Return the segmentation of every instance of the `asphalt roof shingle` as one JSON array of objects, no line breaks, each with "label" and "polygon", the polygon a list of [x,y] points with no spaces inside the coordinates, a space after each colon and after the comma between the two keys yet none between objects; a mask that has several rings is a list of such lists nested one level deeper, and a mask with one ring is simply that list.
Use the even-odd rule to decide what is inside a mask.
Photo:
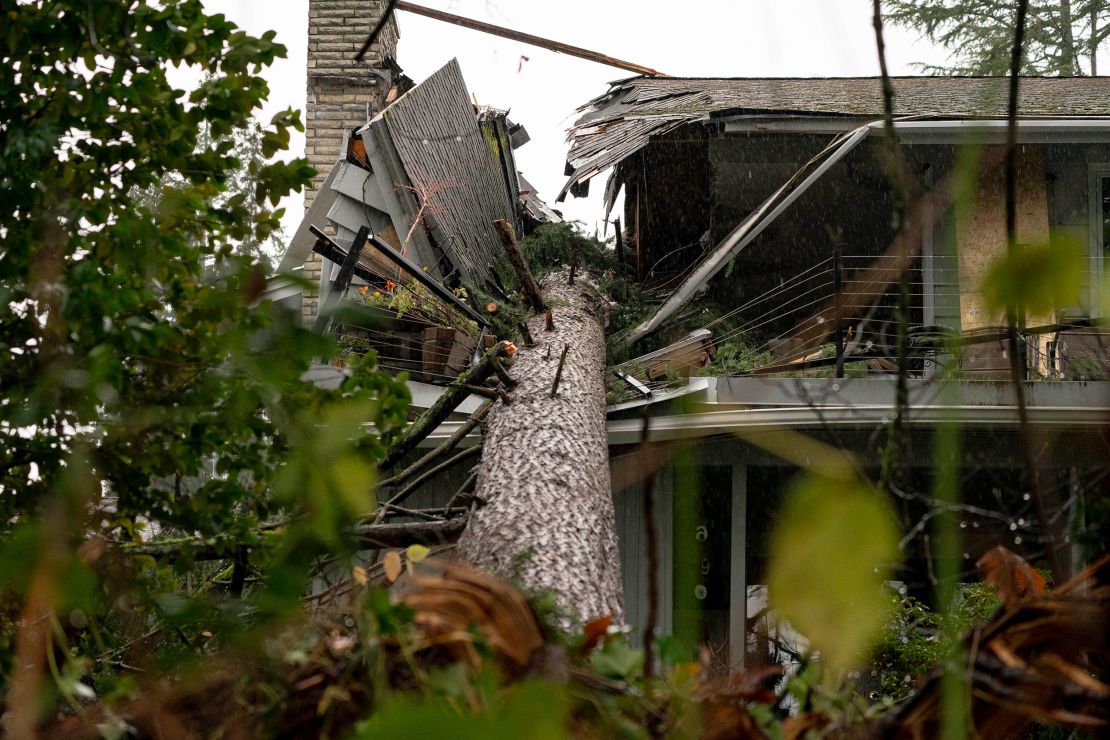
[{"label": "asphalt roof shingle", "polygon": [[[571,148],[567,159],[574,171],[559,200],[574,182],[586,180],[646,145],[650,137],[661,135],[689,121],[731,113],[788,113],[876,118],[884,114],[881,78],[662,78],[636,77],[613,83],[609,91],[585,104],[582,115],[570,132]],[[893,77],[895,115],[966,119],[1006,117],[1009,89],[1009,77],[924,77]],[[1075,117],[1110,116],[1110,77],[1025,77],[1019,86],[1019,114],[1028,117]]]}]

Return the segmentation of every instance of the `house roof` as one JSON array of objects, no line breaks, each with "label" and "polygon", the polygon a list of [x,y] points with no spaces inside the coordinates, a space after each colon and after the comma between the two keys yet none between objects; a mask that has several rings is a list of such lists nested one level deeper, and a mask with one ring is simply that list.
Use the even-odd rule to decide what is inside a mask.
[{"label": "house roof", "polygon": [[[660,78],[638,77],[612,83],[609,91],[581,107],[583,114],[570,131],[569,179],[558,199],[562,199],[573,184],[585,181],[645,146],[651,137],[665,134],[690,121],[735,114],[767,113],[875,118],[883,116],[882,78]],[[893,77],[895,116],[963,118],[1005,118],[1008,99],[1009,77],[927,77]],[[1077,117],[1110,116],[1110,78],[1072,77],[1023,77],[1019,90],[1019,114],[1025,117]]]}]

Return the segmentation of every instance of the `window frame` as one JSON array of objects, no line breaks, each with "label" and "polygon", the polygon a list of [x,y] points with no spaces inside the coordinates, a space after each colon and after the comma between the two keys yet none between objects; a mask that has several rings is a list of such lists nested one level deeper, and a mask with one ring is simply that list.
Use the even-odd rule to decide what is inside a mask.
[{"label": "window frame", "polygon": [[1102,181],[1110,178],[1110,162],[1092,162],[1088,166],[1089,234],[1088,264],[1089,274],[1089,313],[1091,318],[1101,318],[1104,309],[1100,304],[1100,294],[1104,277],[1105,261],[1104,239],[1106,238],[1102,207],[1103,197]]}]

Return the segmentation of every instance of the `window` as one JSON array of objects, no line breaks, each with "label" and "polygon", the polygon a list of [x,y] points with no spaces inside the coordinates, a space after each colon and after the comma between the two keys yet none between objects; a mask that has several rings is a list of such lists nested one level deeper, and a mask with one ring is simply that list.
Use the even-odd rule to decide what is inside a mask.
[{"label": "window", "polygon": [[1105,278],[1104,271],[1110,257],[1110,163],[1098,163],[1089,165],[1089,183],[1088,194],[1090,206],[1089,294],[1090,315],[1097,318],[1109,310],[1109,306],[1099,306],[1101,285]]}]

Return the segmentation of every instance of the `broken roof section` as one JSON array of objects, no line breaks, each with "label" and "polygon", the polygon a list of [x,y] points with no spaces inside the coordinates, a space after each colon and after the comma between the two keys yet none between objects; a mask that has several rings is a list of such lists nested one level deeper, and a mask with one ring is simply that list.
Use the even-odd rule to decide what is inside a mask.
[{"label": "broken roof section", "polygon": [[418,209],[409,215],[410,223],[422,214],[438,255],[422,258],[425,265],[434,266],[442,254],[470,280],[484,279],[499,250],[500,243],[491,223],[497,219],[506,219],[520,231],[521,222],[516,202],[505,183],[508,176],[515,180],[515,167],[494,166],[505,162],[503,141],[497,136],[483,132],[457,61],[453,60],[391,105],[360,133],[370,153],[372,137],[387,161],[396,156],[403,167],[405,179],[397,181],[399,195]]},{"label": "broken roof section", "polygon": [[[336,228],[336,243],[348,248],[360,228],[364,227],[440,281],[455,273],[480,286],[500,251],[500,243],[491,223],[504,218],[521,233],[525,214],[535,220],[549,220],[549,211],[517,172],[512,148],[527,141],[527,133],[506,119],[505,112],[487,109],[477,114],[456,59],[451,61],[426,80],[401,96],[347,142],[345,157],[339,160],[304,219],[278,269],[288,272],[304,263],[317,240],[308,226],[323,226],[325,220]],[[327,274],[321,291],[327,292]]]},{"label": "broken roof section", "polygon": [[[590,178],[611,167],[617,168],[606,189],[605,208],[608,213],[624,180],[624,171],[636,161],[629,158],[658,138],[677,131],[724,130],[738,124],[740,131],[804,131],[813,124],[812,132],[834,132],[838,134],[825,149],[799,169],[698,262],[652,316],[628,334],[627,341],[635,341],[657,329],[810,186],[882,123],[883,103],[881,78],[661,79],[639,77],[612,83],[610,90],[583,107],[584,114],[571,131],[567,182],[560,194],[585,195]],[[922,132],[945,122],[972,122],[988,128],[1006,117],[1008,82],[1006,78],[903,77],[894,79],[896,125]],[[1019,113],[1025,127],[1041,129],[1079,125],[1104,130],[1110,116],[1110,80],[1103,78],[1027,78],[1022,81]],[[774,128],[787,119],[800,126]]]},{"label": "broken roof section", "polygon": [[[664,135],[691,121],[738,115],[760,113],[880,118],[884,112],[880,78],[735,78],[729,79],[636,77],[612,83],[609,91],[584,105],[582,116],[570,131],[571,148],[567,159],[568,180],[556,200],[561,202],[567,193],[585,194],[585,182],[645,147],[652,137]],[[894,77],[896,117],[999,118],[1006,117],[1007,78],[937,77]],[[1110,116],[1110,78],[1023,78],[1020,90],[1020,114],[1025,117],[1088,116]]]}]

